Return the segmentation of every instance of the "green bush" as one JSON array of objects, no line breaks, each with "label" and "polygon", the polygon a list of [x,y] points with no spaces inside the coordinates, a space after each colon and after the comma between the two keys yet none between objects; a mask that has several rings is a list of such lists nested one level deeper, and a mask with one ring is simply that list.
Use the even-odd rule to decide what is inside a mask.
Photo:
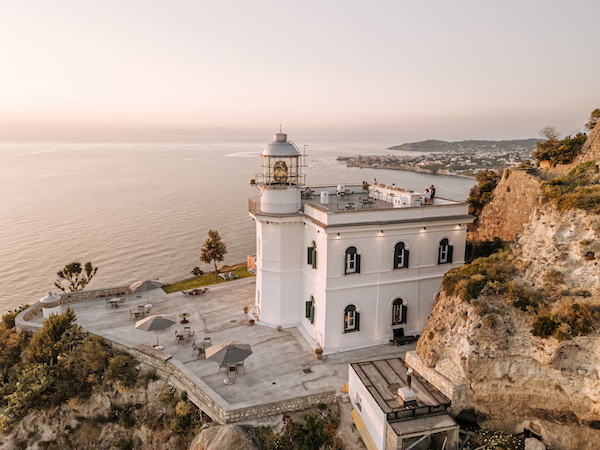
[{"label": "green bush", "polygon": [[16,309],[9,311],[2,315],[1,327],[7,329],[11,329],[15,327],[15,319],[18,314],[25,309],[29,307],[29,305],[23,305]]},{"label": "green bush", "polygon": [[114,381],[125,387],[133,387],[137,382],[139,371],[136,366],[137,362],[133,356],[127,353],[119,353],[109,359],[107,368],[105,374],[106,380]]},{"label": "green bush", "polygon": [[560,211],[564,211],[574,209],[581,209],[596,213],[600,213],[600,187],[598,184],[600,180],[600,176],[595,165],[595,161],[590,161],[580,164],[573,169],[564,177],[555,179],[542,183],[541,187],[542,193],[552,201]]},{"label": "green bush", "polygon": [[499,250],[505,248],[510,242],[504,241],[497,237],[490,241],[468,241],[466,249],[466,255],[465,259],[467,263],[471,262],[476,259],[482,257],[486,257],[491,255],[495,253]]},{"label": "green bush", "polygon": [[573,336],[584,336],[591,333],[600,319],[600,313],[597,308],[588,303],[574,303],[563,309],[561,313],[539,316],[533,321],[531,333],[536,336],[546,338],[553,336],[559,340],[568,339]]},{"label": "green bush", "polygon": [[511,305],[516,307],[525,312],[536,312],[543,303],[543,299],[541,294],[538,291],[524,287],[514,282],[509,282],[507,285],[507,290],[505,294],[505,298]]},{"label": "green bush", "polygon": [[467,201],[469,205],[468,213],[479,217],[485,205],[491,201],[493,197],[493,192],[501,177],[498,173],[492,170],[486,170],[477,174],[476,177],[478,184],[471,189]]}]

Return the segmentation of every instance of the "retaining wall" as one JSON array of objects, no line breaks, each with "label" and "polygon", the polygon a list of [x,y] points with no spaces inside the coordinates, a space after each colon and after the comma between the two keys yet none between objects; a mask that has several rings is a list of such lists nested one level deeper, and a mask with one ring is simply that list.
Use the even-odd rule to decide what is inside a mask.
[{"label": "retaining wall", "polygon": [[[164,361],[114,338],[109,339],[89,328],[90,333],[99,336],[114,348],[128,353],[135,357],[140,363],[150,368],[154,368],[162,372],[167,380],[177,388],[188,393],[188,398],[215,421],[221,424],[231,423],[274,415],[286,412],[299,411],[314,407],[321,403],[328,404],[335,401],[336,390],[332,388],[321,388],[310,394],[296,397],[291,395],[287,398],[278,401],[261,404],[250,404],[246,403],[230,404],[221,397],[181,362],[174,359]],[[17,329],[35,332],[42,328],[43,323],[32,323],[28,320],[42,312],[42,303],[38,302],[20,313],[15,320]],[[116,295],[122,292],[123,287],[71,293],[84,295],[69,296],[69,301],[77,301]],[[89,292],[93,292],[93,296],[88,296]],[[64,303],[69,303],[63,296]]]},{"label": "retaining wall", "polygon": [[[71,302],[94,299],[119,295],[128,295],[134,293],[128,286],[119,286],[117,287],[105,288],[64,293],[60,294],[61,299],[47,305],[53,307],[59,304],[67,304]],[[22,311],[15,317],[15,329],[34,332],[42,328],[42,323],[34,323],[30,322],[32,318],[42,313],[42,303],[36,302],[35,304]]]}]

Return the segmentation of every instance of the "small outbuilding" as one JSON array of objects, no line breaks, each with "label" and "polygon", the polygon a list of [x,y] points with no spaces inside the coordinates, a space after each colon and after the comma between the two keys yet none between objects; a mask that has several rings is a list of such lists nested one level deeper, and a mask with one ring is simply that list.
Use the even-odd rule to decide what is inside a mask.
[{"label": "small outbuilding", "polygon": [[451,404],[450,400],[413,370],[400,358],[389,359],[356,363],[350,364],[348,391],[350,399],[354,408],[351,415],[368,449],[387,450],[400,450],[454,449],[458,443],[459,435],[459,426],[446,411]]},{"label": "small outbuilding", "polygon": [[62,314],[61,297],[60,295],[54,294],[50,291],[47,296],[46,296],[40,300],[42,307],[44,319],[48,319],[52,314],[57,315]]}]

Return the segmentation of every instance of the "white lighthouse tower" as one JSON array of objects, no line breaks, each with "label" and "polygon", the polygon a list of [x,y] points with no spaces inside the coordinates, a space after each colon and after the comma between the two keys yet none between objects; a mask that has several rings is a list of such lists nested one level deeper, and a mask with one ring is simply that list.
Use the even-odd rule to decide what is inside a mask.
[{"label": "white lighthouse tower", "polygon": [[254,183],[260,191],[260,201],[250,206],[250,214],[256,221],[257,254],[256,259],[257,269],[257,286],[255,302],[255,313],[262,324],[270,326],[290,326],[300,322],[302,313],[300,299],[302,288],[302,247],[303,224],[299,211],[301,207],[301,190],[304,184],[300,161],[301,155],[297,147],[287,139],[287,135],[281,132],[274,135],[274,140],[262,152],[262,172]]}]

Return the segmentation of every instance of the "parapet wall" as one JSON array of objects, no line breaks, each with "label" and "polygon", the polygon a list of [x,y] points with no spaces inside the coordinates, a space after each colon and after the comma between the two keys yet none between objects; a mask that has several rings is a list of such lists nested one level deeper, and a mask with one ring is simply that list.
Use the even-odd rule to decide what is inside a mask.
[{"label": "parapet wall", "polygon": [[[104,288],[92,290],[77,291],[59,294],[61,299],[46,306],[54,307],[57,304],[67,304],[76,301],[88,300],[119,295],[126,295],[134,293],[128,286],[117,286],[119,287]],[[16,328],[20,330],[35,332],[42,327],[42,323],[31,322],[31,319],[42,312],[42,303],[38,302],[19,313],[15,319]]]},{"label": "parapet wall", "polygon": [[182,363],[173,359],[166,361],[161,360],[134,348],[129,347],[114,340],[106,340],[114,347],[127,352],[134,356],[140,363],[163,372],[168,381],[180,390],[187,392],[189,399],[214,420],[222,424],[239,422],[293,411],[300,411],[314,407],[321,403],[328,404],[335,401],[336,390],[332,388],[325,388],[317,390],[311,394],[295,397],[290,392],[290,398],[262,404],[230,404],[221,397]]},{"label": "parapet wall", "polygon": [[495,236],[505,241],[511,241],[516,234],[522,232],[525,224],[529,223],[533,212],[542,198],[540,187],[541,180],[523,170],[514,170],[506,169],[494,191],[492,201],[485,206],[480,216],[477,224],[468,234],[468,239],[477,241],[492,240]]}]

